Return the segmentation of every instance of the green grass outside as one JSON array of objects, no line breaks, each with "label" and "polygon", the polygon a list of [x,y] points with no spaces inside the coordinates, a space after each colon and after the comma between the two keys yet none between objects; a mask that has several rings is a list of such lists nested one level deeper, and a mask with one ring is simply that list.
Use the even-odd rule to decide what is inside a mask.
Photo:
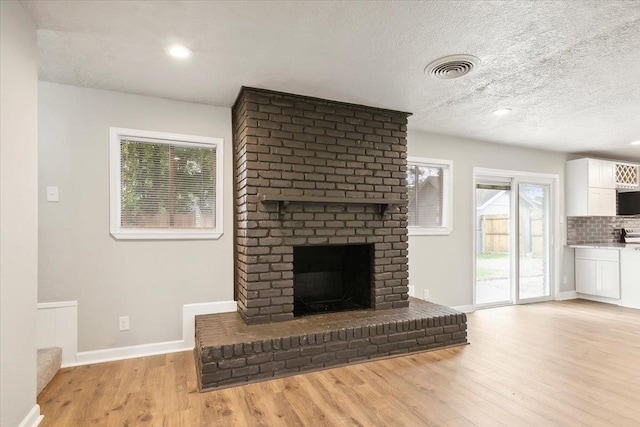
[{"label": "green grass outside", "polygon": [[[504,261],[508,264],[505,266],[508,270],[509,255],[504,253],[483,253],[477,255],[476,274],[476,280],[484,280],[503,279],[508,278],[508,272],[506,272],[504,268],[491,268],[495,266],[495,261]],[[483,261],[494,261],[486,264],[488,265],[483,265]]]}]

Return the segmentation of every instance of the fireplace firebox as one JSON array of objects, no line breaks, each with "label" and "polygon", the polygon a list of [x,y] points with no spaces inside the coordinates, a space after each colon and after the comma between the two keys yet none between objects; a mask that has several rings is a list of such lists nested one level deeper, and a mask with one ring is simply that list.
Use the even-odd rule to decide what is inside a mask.
[{"label": "fireplace firebox", "polygon": [[299,316],[332,312],[371,308],[371,287],[372,245],[363,245],[298,246],[293,248],[294,300],[294,316]]}]

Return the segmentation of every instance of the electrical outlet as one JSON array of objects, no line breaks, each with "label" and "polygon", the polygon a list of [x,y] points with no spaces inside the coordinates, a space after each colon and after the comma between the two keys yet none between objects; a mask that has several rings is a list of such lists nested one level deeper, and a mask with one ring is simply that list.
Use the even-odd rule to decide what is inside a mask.
[{"label": "electrical outlet", "polygon": [[415,297],[415,285],[409,285],[408,288],[408,295],[412,297]]},{"label": "electrical outlet", "polygon": [[130,320],[129,316],[123,316],[119,317],[119,327],[120,331],[126,331],[130,329]]},{"label": "electrical outlet", "polygon": [[430,296],[430,293],[428,289],[424,289],[423,292],[423,299],[425,300],[429,300]]}]

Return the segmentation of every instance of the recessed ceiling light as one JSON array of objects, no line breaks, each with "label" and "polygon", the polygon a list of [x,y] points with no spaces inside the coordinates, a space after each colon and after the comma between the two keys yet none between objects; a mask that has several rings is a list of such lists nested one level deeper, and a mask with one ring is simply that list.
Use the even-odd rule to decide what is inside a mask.
[{"label": "recessed ceiling light", "polygon": [[186,47],[182,45],[181,45],[176,44],[169,47],[168,50],[169,55],[170,55],[176,58],[183,59],[190,57],[192,53],[192,51]]},{"label": "recessed ceiling light", "polygon": [[640,140],[637,140],[632,142],[629,144],[635,146],[640,146]]},{"label": "recessed ceiling light", "polygon": [[492,112],[493,115],[498,116],[503,116],[508,114],[511,113],[512,110],[509,108],[500,108],[502,109],[498,109]]}]

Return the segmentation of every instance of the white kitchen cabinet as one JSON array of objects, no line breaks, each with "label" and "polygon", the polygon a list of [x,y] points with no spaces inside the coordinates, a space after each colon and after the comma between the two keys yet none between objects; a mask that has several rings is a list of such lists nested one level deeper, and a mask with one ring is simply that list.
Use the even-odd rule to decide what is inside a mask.
[{"label": "white kitchen cabinet", "polygon": [[596,274],[600,276],[596,276],[596,295],[610,298],[619,299],[620,297],[620,263],[611,261],[596,261]]},{"label": "white kitchen cabinet", "polygon": [[576,292],[589,295],[593,295],[615,299],[620,299],[620,251],[616,250],[602,249],[595,249],[577,248],[575,251],[575,270]]},{"label": "white kitchen cabinet", "polygon": [[640,189],[640,170],[638,164],[616,162],[616,188],[621,189],[630,190],[634,190],[636,191]]},{"label": "white kitchen cabinet", "polygon": [[593,187],[611,189],[615,189],[616,183],[616,163],[612,161],[593,159],[587,159],[588,181],[588,186]]},{"label": "white kitchen cabinet", "polygon": [[627,307],[640,309],[640,251],[632,250],[624,250],[620,252],[621,282],[621,290],[620,305]]},{"label": "white kitchen cabinet", "polygon": [[616,216],[616,190],[597,188],[588,188],[588,202],[587,216]]},{"label": "white kitchen cabinet", "polygon": [[616,163],[611,161],[586,158],[566,162],[566,182],[565,191],[567,216],[616,216]]},{"label": "white kitchen cabinet", "polygon": [[581,259],[575,258],[575,270],[576,292],[592,295],[596,295],[596,261],[594,260]]}]

